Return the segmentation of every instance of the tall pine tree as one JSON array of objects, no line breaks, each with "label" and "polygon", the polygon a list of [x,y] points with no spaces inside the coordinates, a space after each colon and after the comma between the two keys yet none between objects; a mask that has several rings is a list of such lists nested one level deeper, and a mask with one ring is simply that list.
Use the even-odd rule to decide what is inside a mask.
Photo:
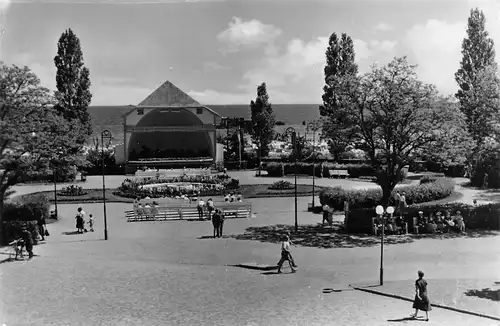
[{"label": "tall pine tree", "polygon": [[492,108],[486,105],[477,105],[477,99],[484,98],[488,94],[482,94],[481,90],[485,88],[479,84],[484,83],[484,76],[487,70],[496,69],[494,43],[485,29],[486,18],[482,11],[477,8],[471,10],[468,21],[467,36],[463,41],[462,46],[462,59],[460,63],[460,67],[455,75],[456,82],[458,83],[459,89],[456,96],[460,103],[460,109],[465,115],[468,129],[476,144],[476,150],[479,149],[490,135],[491,130],[485,126],[490,126],[496,114]]},{"label": "tall pine tree", "polygon": [[91,84],[89,70],[84,66],[83,55],[79,38],[75,35],[71,29],[67,29],[61,36],[58,42],[58,49],[57,54],[54,59],[55,65],[57,69],[56,80],[57,91],[55,93],[57,103],[55,107],[59,114],[67,120],[73,123],[78,123],[84,133],[79,141],[82,145],[88,136],[92,134],[92,128],[90,115],[87,110],[91,101],[92,95],[89,88]]},{"label": "tall pine tree", "polygon": [[347,130],[340,132],[336,127],[346,116],[342,113],[342,109],[340,105],[341,99],[335,90],[338,90],[340,86],[352,77],[356,76],[358,72],[358,67],[355,61],[355,54],[353,41],[346,33],[342,33],[340,39],[335,32],[330,36],[329,45],[326,51],[326,64],[324,70],[325,80],[325,84],[323,88],[324,93],[322,97],[324,103],[319,107],[323,122],[322,129],[322,137],[329,140],[329,149],[334,158],[338,160],[349,144],[348,139],[353,138],[346,134]]},{"label": "tall pine tree", "polygon": [[259,160],[268,155],[271,143],[274,138],[274,134],[275,118],[271,103],[269,101],[266,84],[262,83],[257,89],[257,95],[256,100],[250,102],[252,125],[252,132],[251,136],[253,141],[257,147]]}]

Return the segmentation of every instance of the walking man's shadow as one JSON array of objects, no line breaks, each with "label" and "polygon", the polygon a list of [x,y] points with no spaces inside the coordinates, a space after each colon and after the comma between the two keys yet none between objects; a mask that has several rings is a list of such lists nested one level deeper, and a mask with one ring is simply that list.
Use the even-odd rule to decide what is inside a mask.
[{"label": "walking man's shadow", "polygon": [[389,322],[397,322],[414,321],[425,321],[425,319],[417,317],[416,318],[412,317],[403,317],[405,318],[395,319],[386,320]]}]

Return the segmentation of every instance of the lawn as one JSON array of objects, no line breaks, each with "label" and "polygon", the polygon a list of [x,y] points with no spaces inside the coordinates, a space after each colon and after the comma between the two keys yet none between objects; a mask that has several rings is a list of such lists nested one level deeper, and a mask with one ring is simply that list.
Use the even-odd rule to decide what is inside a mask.
[{"label": "lawn", "polygon": [[[295,195],[295,189],[279,190],[272,190],[267,188],[271,185],[242,185],[237,191],[241,192],[244,198],[282,197],[290,197]],[[100,202],[103,200],[102,189],[85,189],[85,194],[77,196],[63,196],[58,193],[57,200],[58,202],[79,203],[85,203]],[[116,191],[116,189],[106,189],[106,201],[111,202],[117,202],[132,203],[134,199],[118,196],[112,193]],[[297,196],[308,196],[312,194],[313,190],[312,185],[307,185],[299,184],[297,187]],[[54,201],[54,191],[42,191],[35,194],[43,194],[47,196],[50,201]],[[323,187],[315,186],[315,192],[319,194]],[[18,198],[21,199],[26,195],[23,195]]]}]

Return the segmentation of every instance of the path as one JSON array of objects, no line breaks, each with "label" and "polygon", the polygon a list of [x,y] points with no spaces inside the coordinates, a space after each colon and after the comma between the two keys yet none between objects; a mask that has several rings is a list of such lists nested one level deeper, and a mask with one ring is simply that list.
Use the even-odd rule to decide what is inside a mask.
[{"label": "path", "polygon": [[[294,256],[300,267],[298,274],[266,275],[261,272],[229,266],[250,261],[265,264],[275,264],[279,253],[279,246],[275,244],[238,240],[230,238],[214,239],[199,239],[212,233],[209,222],[189,221],[126,223],[123,213],[128,204],[108,204],[109,241],[102,241],[101,204],[85,204],[86,212],[94,212],[97,218],[97,232],[80,235],[63,235],[62,232],[74,230],[74,205],[60,205],[62,220],[49,226],[51,234],[46,244],[34,247],[39,257],[28,263],[20,262],[0,264],[0,271],[4,282],[0,283],[3,302],[3,315],[7,325],[89,325],[169,325],[174,324],[197,325],[390,325],[395,320],[408,316],[411,311],[411,303],[351,291],[327,294],[321,293],[323,288],[345,288],[347,284],[357,281],[372,281],[378,277],[380,247],[338,248],[330,250],[302,247],[293,248]],[[405,244],[387,246],[385,252],[385,273],[387,280],[407,280],[413,277],[417,269],[424,269],[432,283],[462,275],[490,280],[499,271],[498,236],[473,239],[452,239],[448,240],[424,239]],[[291,224],[291,214],[281,216],[271,211],[252,219],[227,220],[225,227],[225,234],[240,234],[249,226],[283,223]],[[492,325],[491,321],[434,308],[431,325]],[[412,282],[408,282],[408,292],[412,287]]]}]

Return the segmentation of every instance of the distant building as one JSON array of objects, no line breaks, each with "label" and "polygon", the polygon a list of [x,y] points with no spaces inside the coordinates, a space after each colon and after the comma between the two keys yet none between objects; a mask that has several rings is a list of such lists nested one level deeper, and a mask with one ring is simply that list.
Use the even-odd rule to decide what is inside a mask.
[{"label": "distant building", "polygon": [[216,143],[216,127],[219,123],[221,118],[219,114],[207,107],[200,104],[167,80],[149,96],[123,116],[124,143],[115,147],[116,163],[125,165],[127,173],[133,173],[136,169],[144,166],[159,168],[165,168],[177,166],[210,166],[215,163],[223,160],[221,145]]}]

